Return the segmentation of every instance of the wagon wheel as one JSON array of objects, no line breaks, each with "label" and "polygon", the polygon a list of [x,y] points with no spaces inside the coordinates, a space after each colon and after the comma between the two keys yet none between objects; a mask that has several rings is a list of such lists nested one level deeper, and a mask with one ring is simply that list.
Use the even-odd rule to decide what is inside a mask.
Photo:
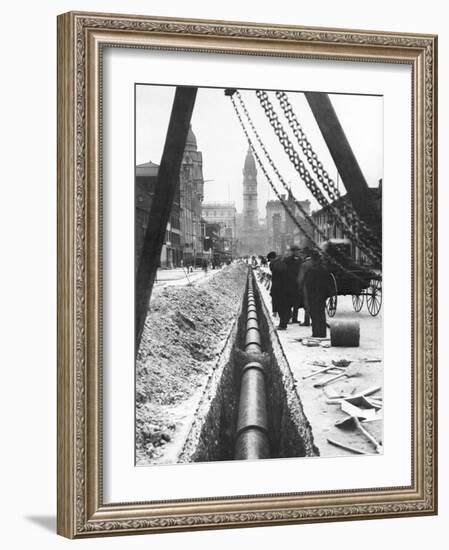
[{"label": "wagon wheel", "polygon": [[382,286],[381,281],[373,278],[370,282],[370,286],[367,290],[366,299],[367,307],[369,312],[372,316],[376,316],[379,312],[381,307],[382,301]]},{"label": "wagon wheel", "polygon": [[362,294],[356,294],[352,295],[352,302],[354,311],[359,312],[360,312],[363,306],[364,300],[364,295]]},{"label": "wagon wheel", "polygon": [[337,306],[337,285],[336,280],[333,274],[331,272],[332,284],[331,282],[332,294],[327,298],[326,303],[326,310],[328,314],[329,317],[334,317],[336,312]]}]

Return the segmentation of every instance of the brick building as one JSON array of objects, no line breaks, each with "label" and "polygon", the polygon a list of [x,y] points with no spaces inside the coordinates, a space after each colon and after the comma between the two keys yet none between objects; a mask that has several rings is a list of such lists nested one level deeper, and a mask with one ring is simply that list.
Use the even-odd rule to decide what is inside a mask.
[{"label": "brick building", "polygon": [[[268,242],[268,248],[277,252],[283,255],[288,249],[293,244],[303,248],[310,246],[310,242],[301,231],[288,214],[280,200],[271,200],[266,203],[266,227]],[[302,227],[312,236],[313,233],[310,224],[306,219],[301,211],[295,203],[291,194],[281,196],[286,203]],[[310,216],[310,201],[305,200],[303,201],[298,201],[305,212]]]},{"label": "brick building", "polygon": [[[178,189],[175,195],[173,204],[166,230],[164,242],[161,253],[160,266],[164,268],[172,268],[201,262],[203,255],[204,224],[201,217],[202,212],[203,188],[204,184],[202,172],[202,154],[198,150],[195,136],[190,126],[180,171]],[[151,161],[137,166],[135,184],[135,254],[137,267],[149,218],[152,200],[158,175],[159,166]]]},{"label": "brick building", "polygon": [[230,257],[235,257],[236,253],[237,239],[237,227],[236,223],[237,215],[236,207],[234,202],[210,202],[202,204],[202,216],[204,220],[206,229],[206,235],[214,240],[215,244],[219,244],[221,253]]},{"label": "brick building", "polygon": [[[325,240],[334,239],[342,239],[346,237],[341,222],[335,219],[328,206],[327,206],[312,213],[313,220],[325,237],[324,239],[318,232],[314,229],[314,239],[320,246]],[[379,186],[376,188],[369,188],[369,192],[377,208],[378,213],[382,211],[382,180],[379,180]],[[351,248],[351,254],[354,260],[358,263],[370,263],[358,246],[354,245]],[[348,195],[343,195],[338,200],[333,203],[338,209],[346,204],[351,205]]]}]

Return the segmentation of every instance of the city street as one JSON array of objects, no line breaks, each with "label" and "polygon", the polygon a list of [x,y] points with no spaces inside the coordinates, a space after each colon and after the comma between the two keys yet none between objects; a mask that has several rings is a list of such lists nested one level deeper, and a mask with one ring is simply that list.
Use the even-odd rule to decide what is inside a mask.
[{"label": "city street", "polygon": [[[338,400],[332,398],[342,395],[347,396],[356,395],[368,389],[380,388],[372,395],[377,398],[382,396],[383,380],[383,359],[382,355],[383,341],[382,308],[377,317],[370,316],[365,305],[359,313],[353,310],[351,296],[338,296],[337,312],[333,319],[328,319],[329,325],[338,320],[357,320],[360,324],[360,347],[330,347],[330,340],[323,341],[322,345],[308,346],[312,331],[311,327],[304,327],[297,324],[289,324],[286,331],[275,331],[282,347],[296,381],[296,386],[306,415],[312,427],[315,443],[322,456],[350,455],[355,456],[352,452],[331,445],[327,440],[329,438],[370,454],[375,452],[373,445],[357,430],[344,430],[335,426],[335,423],[349,417],[342,410]],[[322,388],[313,387],[315,384],[323,382],[338,374],[338,370],[318,376],[320,368],[342,360],[350,361],[358,372],[352,377],[341,379]],[[378,441],[382,441],[383,423],[382,408],[377,415],[378,419],[362,423]],[[258,285],[268,311],[271,312],[271,298],[264,285]],[[274,327],[278,326],[278,318],[271,317]],[[303,309],[298,314],[299,320],[303,320]],[[318,372],[316,376],[310,376],[314,371]],[[328,328],[328,339],[331,334]]]},{"label": "city street", "polygon": [[[162,460],[166,450],[177,448],[180,461],[223,460],[254,456],[238,451],[241,429],[237,429],[238,416],[247,408],[256,414],[258,410],[248,398],[240,408],[242,383],[239,368],[249,358],[240,356],[242,343],[263,351],[263,360],[270,364],[269,392],[257,385],[257,399],[267,402],[265,414],[270,416],[270,448],[255,448],[254,457],[280,457],[352,454],[382,452],[357,426],[347,430],[334,426],[340,420],[368,417],[348,413],[355,395],[368,389],[374,401],[361,401],[369,411],[369,429],[382,439],[382,318],[353,311],[351,297],[339,296],[336,317],[327,321],[360,321],[360,347],[341,347],[341,342],[311,339],[312,328],[291,325],[278,332],[279,318],[272,318],[270,294],[260,285],[267,308],[261,307],[251,277],[268,269],[267,261],[272,253],[284,259],[287,276],[278,289],[287,305],[293,299],[301,260],[318,252],[336,260],[346,273],[365,266],[382,266],[381,234],[382,216],[382,101],[378,98],[361,98],[360,114],[371,113],[371,145],[367,151],[371,167],[365,174],[359,173],[360,151],[357,160],[344,134],[333,100],[356,121],[354,96],[333,98],[299,93],[210,88],[193,91],[139,84],[136,90],[136,118],[137,122],[135,241],[136,259],[147,250],[155,252],[145,274],[138,277],[136,295],[140,354],[137,361],[139,464]],[[221,125],[232,139],[224,157],[217,158],[217,135],[209,135],[211,117],[217,117],[217,104],[226,115]],[[276,125],[278,104],[314,175],[322,185],[322,191],[295,155],[282,123]],[[163,113],[166,122],[175,108],[183,127],[148,125],[149,116]],[[163,243],[155,239],[155,203],[166,230]],[[339,176],[336,183],[320,163],[324,156],[340,160],[330,170]],[[311,112],[308,130],[300,129],[294,113]],[[199,418],[191,397],[201,390],[202,414]],[[252,317],[248,317],[249,329],[243,322],[246,304],[252,294]],[[345,325],[338,329],[343,339],[359,327]],[[331,117],[333,131],[323,134],[320,124]],[[182,432],[192,415],[197,417],[196,429]],[[319,130],[321,147],[313,150],[310,140]],[[175,446],[184,432],[189,452]],[[151,302],[147,298],[147,282],[155,277]],[[303,185],[292,187],[287,182],[299,174]],[[368,286],[372,273],[362,269],[361,280]],[[170,143],[176,143],[176,163],[168,154]],[[227,265],[223,269],[201,269],[205,265]],[[344,377],[327,385],[327,380],[338,374]],[[372,313],[376,290],[372,291],[370,305]],[[347,166],[359,169],[355,178]],[[245,286],[242,273],[251,274]],[[169,452],[167,460],[178,460]],[[321,378],[323,366],[329,370]],[[189,272],[187,266],[200,266]],[[220,376],[214,374],[221,364]],[[252,383],[258,377],[251,372]]]},{"label": "city street", "polygon": [[181,286],[205,280],[212,276],[220,270],[218,269],[214,270],[208,269],[207,273],[201,268],[196,269],[192,272],[187,272],[187,269],[183,268],[175,268],[171,269],[158,269],[154,285],[155,289],[164,286]]}]

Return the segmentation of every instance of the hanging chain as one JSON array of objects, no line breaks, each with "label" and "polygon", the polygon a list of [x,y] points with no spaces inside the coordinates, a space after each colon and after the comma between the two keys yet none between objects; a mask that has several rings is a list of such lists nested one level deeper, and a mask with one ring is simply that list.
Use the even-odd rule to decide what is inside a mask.
[{"label": "hanging chain", "polygon": [[375,235],[367,224],[359,217],[352,204],[348,196],[347,201],[343,202],[344,198],[338,208],[358,234],[360,239],[365,243],[367,247],[371,248],[375,254],[381,258],[381,249],[379,245],[379,238]]},{"label": "hanging chain", "polygon": [[[296,116],[288,97],[285,92],[277,91],[275,94],[278,101],[294,135],[318,180],[321,184],[331,200],[335,201],[341,198],[341,193],[336,184],[324,167],[313,148]],[[366,241],[366,245],[376,249],[378,246],[378,239],[369,227],[359,216],[351,204],[345,202],[337,207],[346,218],[352,227],[361,234],[361,238]]]},{"label": "hanging chain", "polygon": [[[293,222],[297,226],[300,231],[308,240],[313,248],[321,253],[325,257],[327,261],[335,266],[337,271],[344,273],[354,279],[358,280],[364,284],[363,279],[356,274],[348,270],[334,258],[320,248],[313,238],[308,232],[299,222],[285,199],[281,196],[269,175],[254,146],[241,116],[233,95],[230,98],[237,116],[250,148],[260,168],[273,191],[278,199]],[[237,90],[236,94],[239,99],[240,104],[244,106],[243,100]],[[245,113],[249,120],[252,128],[254,128],[245,106]],[[304,212],[298,201],[294,200],[295,204]],[[284,182],[276,168],[276,175]],[[312,220],[313,224],[320,233],[322,232]],[[264,153],[268,154],[265,147],[263,147]],[[311,220],[310,216],[306,215]]]},{"label": "hanging chain", "polygon": [[[281,123],[266,92],[264,91],[256,91],[256,94],[267,117],[284,150],[295,167],[306,185],[322,207],[328,207],[335,222],[339,221],[342,229],[345,236],[349,238],[372,260],[376,262],[380,262],[380,257],[354,233],[347,221],[337,209],[334,204],[329,203],[313,180],[290,140]],[[314,192],[318,188],[318,193]],[[311,180],[313,185],[309,184]],[[317,197],[321,197],[319,201]],[[328,190],[330,185],[327,185]]]},{"label": "hanging chain", "polygon": [[286,94],[282,92],[277,91],[275,95],[292,130],[302,150],[318,180],[321,184],[331,200],[336,201],[341,197],[341,193],[335,183],[331,178],[316,154],[295,114]]},{"label": "hanging chain", "polygon": [[320,205],[323,207],[330,205],[327,200],[315,182],[295,149],[277,116],[269,99],[268,94],[264,91],[257,90],[256,94],[263,109],[269,121],[285,152],[294,166],[300,177],[304,182],[306,186]]},{"label": "hanging chain", "polygon": [[304,217],[323,240],[327,240],[326,236],[313,219],[307,212],[301,204],[301,202],[296,199],[290,189],[287,183],[279,171],[266,148],[251,118],[241,95],[237,90],[236,95],[242,109],[254,135],[270,165],[286,191],[292,198],[295,204]]},{"label": "hanging chain", "polygon": [[257,89],[256,95],[270,123],[284,150],[287,155],[307,187],[320,205],[329,208],[331,215],[335,222],[339,221],[344,235],[350,239],[369,258],[376,263],[380,262],[379,256],[361,241],[354,233],[346,220],[331,202],[329,203],[313,179],[297,152],[282,125],[266,92]]}]

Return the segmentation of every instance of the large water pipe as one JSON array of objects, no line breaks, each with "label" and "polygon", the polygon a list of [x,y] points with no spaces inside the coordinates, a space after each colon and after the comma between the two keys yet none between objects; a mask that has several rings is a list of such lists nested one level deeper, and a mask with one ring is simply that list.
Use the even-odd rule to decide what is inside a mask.
[{"label": "large water pipe", "polygon": [[[250,361],[243,367],[241,375],[239,403],[238,416],[234,457],[241,460],[269,458],[270,452],[268,429],[266,391],[264,365],[258,361]],[[258,354],[262,353],[262,345],[258,319],[256,298],[254,292],[252,272],[250,270],[248,279],[247,315],[245,341],[245,352]]]}]

